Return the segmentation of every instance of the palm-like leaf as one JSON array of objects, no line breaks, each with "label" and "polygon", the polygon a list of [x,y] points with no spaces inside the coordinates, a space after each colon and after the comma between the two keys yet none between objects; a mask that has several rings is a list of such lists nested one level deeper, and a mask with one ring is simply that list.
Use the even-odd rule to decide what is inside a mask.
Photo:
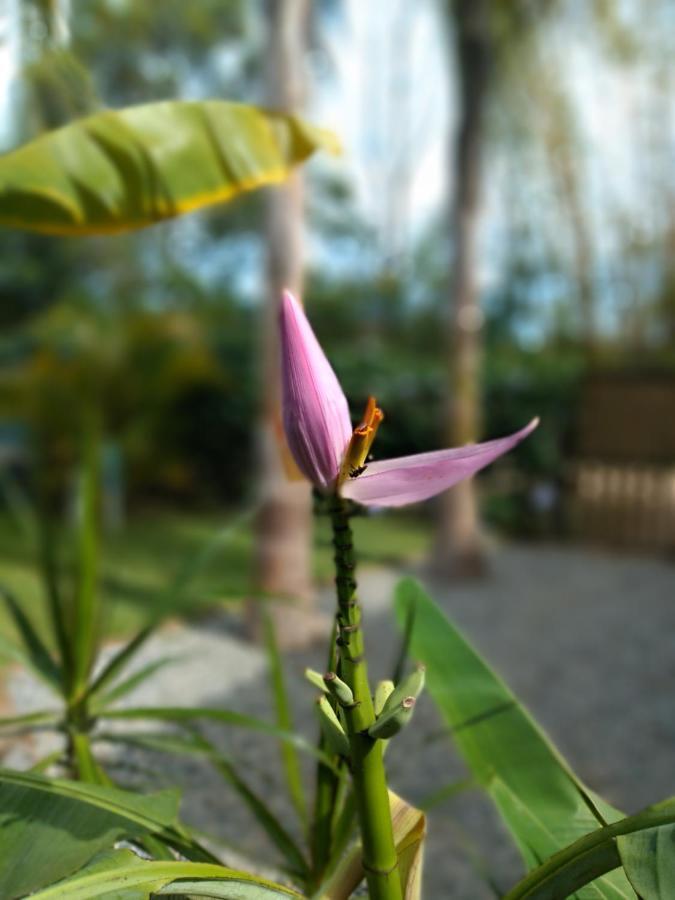
[{"label": "palm-like leaf", "polygon": [[48,133],[0,158],[0,224],[46,233],[80,235],[121,232],[140,228],[214,203],[226,201],[243,192],[284,180],[293,166],[299,164],[319,148],[335,151],[338,145],[333,134],[313,127],[296,118],[240,104],[214,100],[197,102],[169,101],[98,113]]}]

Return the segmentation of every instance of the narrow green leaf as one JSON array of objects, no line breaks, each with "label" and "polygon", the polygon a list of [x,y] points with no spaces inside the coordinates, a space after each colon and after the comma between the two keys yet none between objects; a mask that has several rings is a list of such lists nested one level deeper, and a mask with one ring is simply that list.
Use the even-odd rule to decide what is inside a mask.
[{"label": "narrow green leaf", "polygon": [[21,729],[25,727],[35,726],[56,723],[63,714],[57,711],[42,710],[14,716],[0,717],[0,729]]},{"label": "narrow green leaf", "polygon": [[77,561],[78,573],[72,624],[73,679],[70,697],[82,697],[86,691],[89,675],[93,664],[98,633],[97,572],[99,547],[98,534],[99,464],[100,450],[97,425],[91,424],[85,436],[83,453],[78,482],[77,503]]},{"label": "narrow green leaf", "polygon": [[[4,586],[0,584],[0,595],[5,603],[23,642],[25,650],[25,656],[32,670],[53,689],[60,693],[62,684],[62,674],[57,664],[36,631],[30,620],[13,594]],[[10,643],[5,643],[4,647],[10,647]]]},{"label": "narrow green leaf", "polygon": [[337,142],[333,134],[313,127],[296,118],[236,103],[212,100],[197,102],[172,101],[101,112],[48,133],[0,158],[0,224],[52,234],[86,235],[119,232],[140,228],[212,204],[226,201],[243,192],[286,179],[291,169],[319,149],[337,150]]},{"label": "narrow green leaf", "polygon": [[330,757],[319,750],[299,734],[285,730],[267,722],[238,712],[208,707],[138,707],[140,708],[106,709],[99,714],[101,719],[140,719],[155,720],[179,723],[203,720],[211,720],[226,725],[265,734],[291,744],[301,750],[320,759],[333,769],[333,763]]},{"label": "narrow green leaf", "polygon": [[89,687],[86,693],[87,698],[92,699],[98,695],[114,681],[157,628],[159,623],[155,623],[145,627],[140,631],[128,642],[115,653]]},{"label": "narrow green leaf", "polygon": [[98,702],[93,701],[92,708],[95,712],[98,708],[104,708],[112,704],[135,689],[137,687],[165,667],[181,659],[180,655],[173,655],[169,656],[165,656],[153,661],[142,667],[126,679],[118,683],[114,688],[100,696]]},{"label": "narrow green leaf", "polygon": [[638,895],[645,900],[664,900],[675,897],[675,825],[670,825],[646,829],[619,837],[617,843],[622,864],[628,878]]},{"label": "narrow green leaf", "polygon": [[[564,760],[526,710],[416,582],[406,578],[396,589],[396,611],[400,623],[407,621],[410,603],[415,605],[415,621],[411,638],[411,652],[426,665],[428,689],[476,780],[491,797],[518,846],[528,868],[534,867],[576,838],[598,828],[598,816],[614,822],[622,815],[580,784]],[[615,900],[632,895],[624,873],[616,872],[602,878],[586,896]]]},{"label": "narrow green leaf", "polygon": [[0,487],[8,508],[21,528],[29,544],[35,547],[38,557],[39,567],[53,631],[59,652],[64,683],[67,683],[70,663],[70,651],[65,623],[64,607],[59,587],[55,553],[55,540],[48,514],[40,515],[16,480],[5,473],[0,473]]},{"label": "narrow green leaf", "polygon": [[[268,661],[271,686],[276,716],[276,724],[287,733],[293,730],[292,714],[284,674],[282,661],[273,620],[267,608],[263,606],[264,640]],[[308,823],[307,805],[304,791],[298,754],[294,745],[284,741],[281,745],[282,760],[289,796],[301,822],[306,829]]]},{"label": "narrow green leaf", "polygon": [[183,831],[177,821],[178,795],[175,791],[165,791],[154,795],[142,796],[102,786],[49,778],[42,775],[0,769],[0,897],[9,899],[27,894],[74,872],[100,851],[122,838],[137,838],[149,833],[177,848],[187,857],[208,860],[213,858]]},{"label": "narrow green leaf", "polygon": [[53,765],[60,762],[64,759],[64,750],[58,750],[44,756],[32,765],[28,771],[36,774],[44,773]]}]

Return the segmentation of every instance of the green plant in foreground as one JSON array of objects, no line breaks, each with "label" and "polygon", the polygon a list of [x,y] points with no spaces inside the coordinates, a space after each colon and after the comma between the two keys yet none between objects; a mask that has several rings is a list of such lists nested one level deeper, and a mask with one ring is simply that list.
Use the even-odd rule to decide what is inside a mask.
[{"label": "green plant in foreground", "polygon": [[[529,873],[507,895],[510,900],[550,900],[572,896],[584,900],[660,900],[675,896],[675,799],[626,818],[583,785],[520,703],[414,581],[404,580],[396,590],[396,611],[405,631],[405,647],[423,664],[406,677],[398,665],[396,683],[383,681],[371,692],[364,652],[349,504],[399,505],[436,494],[491,462],[529,432],[477,446],[370,464],[368,453],[382,414],[371,401],[361,424],[352,432],[344,396],[298,305],[289,297],[283,305],[285,418],[288,439],[300,468],[323,492],[333,531],[338,603],[326,674],[307,673],[321,694],[317,709],[321,730],[318,749],[293,731],[279,652],[269,622],[266,638],[278,720],[273,724],[234,711],[210,708],[118,708],[115,703],[164,664],[161,660],[127,676],[124,670],[153,629],[142,630],[95,675],[97,651],[96,430],[85,441],[80,483],[75,587],[65,591],[48,540],[40,544],[55,647],[45,645],[14,595],[3,593],[21,642],[1,641],[4,658],[25,663],[62,698],[60,708],[2,720],[3,730],[59,725],[66,737],[62,760],[81,781],[0,770],[0,897],[141,899],[166,895],[258,900],[299,896],[346,900],[366,877],[371,898],[420,899],[425,816],[387,789],[384,759],[387,743],[409,720],[424,681],[473,777],[467,781],[437,787],[430,803],[477,785],[490,796],[520,851]],[[56,132],[0,159],[0,222],[49,232],[82,234],[135,228],[281,177],[327,138],[287,118],[217,103],[153,105],[124,113],[104,113]],[[215,767],[253,813],[283,860],[276,883],[226,866],[179,822],[176,791],[142,796],[114,788],[95,751],[97,740],[202,757]],[[305,840],[299,840],[242,777],[235,765],[197,730],[200,721],[216,722],[280,740],[290,802],[297,812]],[[171,723],[174,732],[104,733],[101,726],[110,720]],[[313,804],[308,804],[296,751],[311,752],[317,762]],[[49,756],[35,768],[45,769],[56,760]],[[237,134],[236,153],[229,145],[229,133]],[[171,140],[180,131],[186,143]]]}]

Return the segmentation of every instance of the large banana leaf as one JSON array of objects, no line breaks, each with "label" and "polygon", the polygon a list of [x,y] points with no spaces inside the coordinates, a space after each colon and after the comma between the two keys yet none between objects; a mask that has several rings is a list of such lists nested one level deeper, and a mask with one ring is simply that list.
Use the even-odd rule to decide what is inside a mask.
[{"label": "large banana leaf", "polygon": [[49,234],[84,235],[120,232],[137,229],[214,203],[226,201],[243,192],[284,180],[293,166],[298,165],[318,149],[338,150],[334,134],[314,127],[293,116],[284,115],[241,104],[214,100],[197,102],[169,101],[98,113],[48,133],[0,158],[0,224]]},{"label": "large banana leaf", "polygon": [[0,898],[10,900],[70,875],[103,849],[111,848],[122,837],[140,839],[149,833],[176,847],[186,856],[199,859],[211,858],[183,832],[177,822],[178,794],[172,790],[144,796],[101,786],[48,778],[34,774],[0,770]]},{"label": "large banana leaf", "polygon": [[541,866],[531,872],[508,893],[503,900],[555,900],[573,895],[574,891],[601,875],[623,864],[626,872],[642,900],[667,900],[675,895],[675,881],[673,877],[673,845],[672,836],[675,819],[675,799],[671,798],[615,823],[589,833],[555,854]]},{"label": "large banana leaf", "polygon": [[[645,900],[661,900],[675,896],[675,824],[668,824],[628,833],[620,837],[617,842],[622,863],[628,877],[639,896]],[[675,803],[671,800],[652,808],[645,813],[666,812],[670,809],[675,820]]]},{"label": "large banana leaf", "polygon": [[[621,819],[621,814],[583,786],[532,717],[416,582],[407,578],[398,585],[396,592],[396,612],[400,623],[405,623],[411,603],[416,606],[411,641],[411,655],[426,664],[428,689],[451,731],[456,744],[476,779],[491,797],[519,848],[528,869],[536,867],[557,851],[604,824]],[[617,871],[598,879],[573,895],[578,900],[622,900],[636,897],[623,872]]]},{"label": "large banana leaf", "polygon": [[122,850],[103,855],[72,877],[51,886],[34,895],[35,900],[90,900],[95,897],[101,900],[146,900],[157,895],[203,897],[225,900],[277,900],[285,898],[302,898],[299,893],[248,873],[235,871],[219,865],[200,863],[172,861],[147,862],[128,851]]}]

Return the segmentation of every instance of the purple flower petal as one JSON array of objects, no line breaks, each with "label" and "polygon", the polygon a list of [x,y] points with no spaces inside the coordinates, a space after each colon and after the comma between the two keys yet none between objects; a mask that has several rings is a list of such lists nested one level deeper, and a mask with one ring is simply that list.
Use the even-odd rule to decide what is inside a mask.
[{"label": "purple flower petal", "polygon": [[322,488],[330,487],[337,477],[343,454],[352,432],[347,401],[336,376],[318,342],[300,304],[289,291],[284,291],[280,314],[282,382],[282,407],[284,428],[289,447],[300,470],[315,485]]},{"label": "purple flower petal", "polygon": [[378,462],[369,463],[365,472],[357,478],[346,480],[341,489],[342,496],[368,506],[402,506],[427,499],[440,493],[480,470],[511,449],[532,432],[538,425],[539,419],[535,419],[524,428],[512,435],[482,443]]}]

